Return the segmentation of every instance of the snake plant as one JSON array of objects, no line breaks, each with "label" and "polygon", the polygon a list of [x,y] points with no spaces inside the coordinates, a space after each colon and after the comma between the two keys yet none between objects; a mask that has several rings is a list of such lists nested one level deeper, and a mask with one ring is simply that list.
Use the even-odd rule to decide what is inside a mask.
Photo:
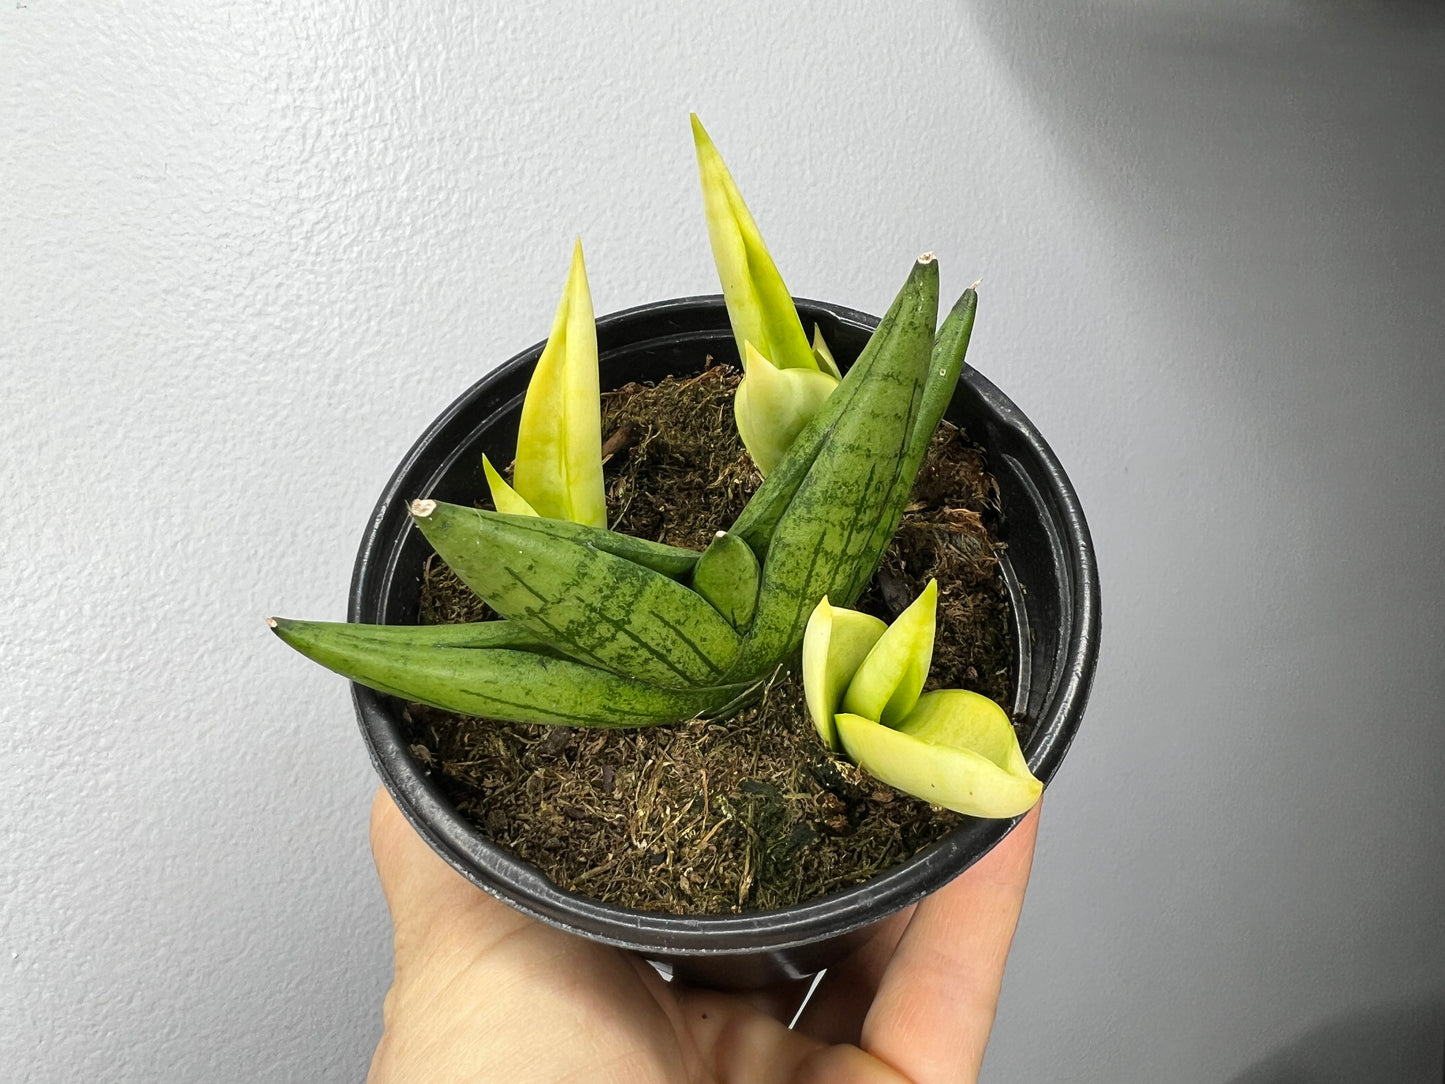
[{"label": "snake plant", "polygon": [[495,506],[501,512],[558,518],[605,528],[606,508],[602,474],[597,340],[595,322],[580,240],[575,243],[570,271],[549,338],[536,365],[522,409],[514,468],[514,485],[509,485],[484,454],[483,465]]},{"label": "snake plant", "polygon": [[607,530],[601,488],[596,336],[579,242],[553,328],[525,398],[512,487],[486,462],[496,512],[419,498],[410,504],[411,519],[446,563],[501,619],[441,627],[363,625],[271,619],[277,635],[310,659],[377,691],[448,710],[504,720],[600,727],[636,727],[734,713],[782,670],[801,666],[810,712],[827,747],[845,752],[884,781],[956,809],[988,816],[1013,816],[1031,785],[1002,708],[993,715],[957,690],[921,695],[932,651],[934,586],[890,626],[848,608],[866,586],[897,529],[919,468],[959,377],[974,320],[976,293],[967,289],[937,331],[939,266],[931,255],[921,256],[859,357],[840,380],[820,336],[810,347],[775,268],[717,153],[694,118],[710,231],[739,348],[748,368],[737,416],[780,428],[769,382],[792,370],[822,381],[769,461],[764,480],[739,516],[700,553]]},{"label": "snake plant", "polygon": [[695,114],[691,118],[710,241],[744,374],[735,397],[735,416],[740,437],[761,472],[766,475],[775,468],[794,439],[838,385],[842,376],[817,327],[810,347],[791,296],[732,177],[710,137]]},{"label": "snake plant", "polygon": [[931,580],[921,595],[888,626],[872,616],[820,601],[810,618],[803,642],[802,669],[808,708],[818,732],[830,749],[841,751],[870,774],[899,789],[961,813],[982,817],[1012,818],[1034,806],[1043,786],[1030,772],[1007,714],[990,699],[967,690],[951,689],[922,693],[932,656],[936,621],[937,583]]}]

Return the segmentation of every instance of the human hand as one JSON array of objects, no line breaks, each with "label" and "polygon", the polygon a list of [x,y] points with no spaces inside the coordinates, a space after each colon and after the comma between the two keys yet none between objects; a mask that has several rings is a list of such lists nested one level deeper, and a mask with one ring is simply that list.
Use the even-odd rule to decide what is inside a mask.
[{"label": "human hand", "polygon": [[786,1027],[809,982],[744,996],[692,989],[664,982],[648,964],[631,954],[563,933],[516,911],[467,882],[430,849],[381,790],[371,812],[371,846],[395,928],[395,974],[384,1004],[384,1029],[368,1076],[371,1084],[468,1084],[481,1081],[652,1084],[851,1082],[862,1084],[919,1084],[976,1080],[996,1008],[1004,967],[1029,877],[1039,817],[1038,806],[992,851],[948,886],[883,924],[878,934],[826,974],[793,1031]]}]

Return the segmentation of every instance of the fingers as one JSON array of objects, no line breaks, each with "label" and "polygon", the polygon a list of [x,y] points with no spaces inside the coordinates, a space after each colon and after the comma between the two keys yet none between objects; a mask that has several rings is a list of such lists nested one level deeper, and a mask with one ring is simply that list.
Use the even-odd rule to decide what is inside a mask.
[{"label": "fingers", "polygon": [[760,990],[741,992],[738,996],[759,1012],[764,1013],[785,1025],[791,1022],[813,984],[812,976],[802,979],[785,982]]},{"label": "fingers", "polygon": [[915,908],[909,907],[885,919],[874,934],[854,952],[829,968],[799,1019],[795,1030],[826,1043],[859,1043],[863,1024],[880,982]]},{"label": "fingers", "polygon": [[744,1000],[732,995],[701,991],[681,991],[677,1000],[685,1025],[713,1079],[722,1084],[910,1084],[891,1068],[852,1045],[830,1046],[790,1030],[776,1019],[753,1010]]},{"label": "fingers", "polygon": [[878,989],[862,1031],[862,1047],[920,1084],[976,1079],[994,1017],[1006,959],[1024,899],[1038,827],[1039,807],[1035,807],[1003,841],[958,879],[919,904]]},{"label": "fingers", "polygon": [[[574,1032],[590,1059],[608,1052],[615,1067],[647,1061],[660,1070],[660,1078],[694,1078],[707,1065],[722,1082],[931,1081],[975,1079],[993,1017],[1005,961],[1027,884],[1038,817],[1036,810],[970,871],[917,907],[899,938],[906,915],[900,915],[834,970],[805,1015],[808,1033],[790,1031],[769,1013],[787,1012],[782,1003],[754,1007],[742,998],[687,990],[664,991],[626,957],[542,926],[489,897],[455,872],[416,834],[383,791],[372,807],[372,848],[397,935],[397,977],[388,999],[387,1027],[373,1067],[375,1081],[394,1079],[388,1066],[443,1057],[450,1072],[462,1052],[481,1066],[510,1065],[518,1057],[565,1060],[573,1052],[559,1048],[559,1035]],[[862,1046],[828,1044],[858,1035],[860,1018]],[[864,1019],[864,1008],[876,985],[877,994]]]}]

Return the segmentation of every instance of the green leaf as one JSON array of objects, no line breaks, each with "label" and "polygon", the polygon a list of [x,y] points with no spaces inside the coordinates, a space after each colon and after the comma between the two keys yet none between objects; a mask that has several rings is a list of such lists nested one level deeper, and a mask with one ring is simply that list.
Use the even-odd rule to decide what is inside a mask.
[{"label": "green leaf", "polygon": [[[899,491],[899,473],[911,437],[929,364],[937,313],[938,270],[932,256],[918,260],[870,346],[829,402],[790,449],[778,473],[796,487],[766,538],[758,612],[746,638],[736,672],[739,677],[754,676],[798,649],[811,610],[824,595],[850,604],[872,573],[893,533],[882,529],[892,512]],[[764,514],[749,515],[752,502],[738,520],[750,530],[765,530]],[[816,453],[800,480],[795,454],[807,455],[816,439]],[[835,416],[832,401],[845,394],[846,409]],[[735,524],[734,529],[758,551],[754,537]],[[812,429],[826,415],[830,424],[821,434]],[[767,481],[752,498],[756,502],[767,487]]]},{"label": "green leaf", "polygon": [[806,626],[802,648],[802,673],[808,710],[816,728],[826,747],[835,752],[841,748],[834,719],[841,706],[844,693],[858,668],[885,631],[885,622],[871,615],[841,607],[833,607],[825,596],[817,605]]},{"label": "green leaf", "polygon": [[[852,409],[857,394],[871,381],[884,344],[894,341],[893,329],[904,297],[900,294],[839,386],[795,439],[777,468],[768,475],[731,528],[744,537],[760,556],[767,554],[776,526],[839,420]],[[937,334],[913,430],[893,488],[879,504],[878,536],[890,539],[895,534],[930,441],[954,393],[964,363],[978,297],[971,286],[954,305]],[[838,598],[856,599],[875,569],[861,565],[857,570],[858,579],[837,591]]]},{"label": "green leaf", "polygon": [[[894,487],[886,499],[876,529],[881,538],[890,539],[896,534],[918,473],[932,439],[956,389],[971,335],[977,299],[975,289],[971,286],[952,307],[935,339],[926,380],[906,452],[903,458]],[[858,577],[840,597],[857,598],[875,570],[859,566]]]},{"label": "green leaf", "polygon": [[606,509],[601,460],[600,401],[596,329],[580,241],[576,242],[569,277],[555,316],[552,331],[536,366],[522,408],[513,478],[514,489],[541,515],[605,528]]},{"label": "green leaf", "polygon": [[695,113],[691,119],[711,245],[740,358],[744,356],[746,343],[751,342],[780,369],[818,369],[792,298],[722,158]]},{"label": "green leaf", "polygon": [[937,581],[931,579],[920,596],[901,613],[880,637],[857,669],[843,696],[843,710],[894,728],[912,711],[918,700],[931,665],[936,627]]},{"label": "green leaf", "polygon": [[355,643],[382,646],[465,650],[512,649],[546,653],[551,650],[546,642],[516,623],[504,620],[432,625],[382,625],[358,623],[320,622],[273,618],[268,622],[279,637],[288,643]]},{"label": "green leaf", "polygon": [[[607,551],[578,532],[579,528],[543,518],[511,516],[430,501],[416,501],[411,506],[412,518],[447,565],[500,615],[517,622],[573,658],[639,680],[669,688],[719,684],[739,652],[740,637],[724,617],[692,590],[663,574]],[[620,548],[631,544],[624,537],[601,531],[591,539],[610,534]],[[752,675],[730,680],[748,681]]]},{"label": "green leaf", "polygon": [[743,378],[735,392],[734,409],[739,435],[760,471],[766,476],[779,463],[798,434],[838,386],[838,380],[827,373],[801,368],[778,369],[749,342],[745,345]]},{"label": "green leaf", "polygon": [[[609,530],[556,519],[533,517],[535,529],[557,539],[609,553],[678,581],[688,581],[701,555],[697,551],[653,541]],[[479,517],[492,514],[477,509],[446,506],[449,514],[454,514],[464,521],[468,516]],[[467,536],[465,531],[458,533],[452,545],[464,545]],[[475,528],[478,541],[483,537],[478,524]]]},{"label": "green leaf", "polygon": [[709,546],[697,560],[691,579],[691,588],[707,601],[736,629],[742,629],[750,622],[755,611],[761,568],[751,549],[738,536],[719,531]]},{"label": "green leaf", "polygon": [[[767,552],[778,522],[793,500],[799,487],[812,469],[820,451],[829,440],[842,419],[852,413],[859,394],[872,386],[876,370],[887,360],[888,365],[896,364],[897,359],[892,356],[902,336],[897,326],[901,317],[907,316],[906,323],[913,320],[918,296],[910,286],[914,278],[911,274],[909,283],[901,290],[838,387],[793,441],[779,466],[768,475],[733,524],[731,531],[742,536],[762,559]],[[932,326],[924,330],[929,342],[932,338]],[[917,330],[909,329],[909,336],[918,334]]]},{"label": "green leaf", "polygon": [[[996,758],[1002,737],[993,734],[999,723],[995,716],[988,736],[978,748],[936,743],[909,733],[907,725],[897,730],[854,714],[841,713],[835,718],[839,736],[847,755],[872,776],[908,794],[970,816],[993,818],[1013,818],[1031,809],[1042,793],[1042,784],[1022,766],[1022,753]],[[920,708],[929,700],[928,713],[950,711],[953,698],[931,693],[920,700]],[[940,729],[953,732],[948,724],[930,723],[924,730]],[[999,709],[1003,727],[1013,734],[1006,715]],[[959,727],[959,733],[973,729],[972,722]],[[938,697],[941,706],[935,709],[929,697]],[[971,708],[963,708],[965,714],[978,714]],[[946,690],[952,695],[963,690]],[[1017,749],[1016,737],[1011,744]]]},{"label": "green leaf", "polygon": [[975,287],[969,287],[951,308],[937,334],[931,357],[930,369],[904,466],[904,473],[915,478],[932,438],[950,403],[957,386],[970,340],[976,314],[977,296]]},{"label": "green leaf", "polygon": [[746,540],[760,559],[766,555],[778,523],[815,461],[819,451],[836,425],[844,407],[850,405],[858,391],[860,381],[845,379],[791,443],[781,462],[768,474],[745,506],[730,530]]},{"label": "green leaf", "polygon": [[270,625],[279,637],[302,654],[341,675],[380,692],[446,710],[495,719],[594,727],[633,727],[678,721],[722,711],[749,691],[748,684],[692,689],[664,689],[563,658],[535,652],[547,650],[534,636],[510,622],[498,621],[452,626],[385,626],[272,619]]}]

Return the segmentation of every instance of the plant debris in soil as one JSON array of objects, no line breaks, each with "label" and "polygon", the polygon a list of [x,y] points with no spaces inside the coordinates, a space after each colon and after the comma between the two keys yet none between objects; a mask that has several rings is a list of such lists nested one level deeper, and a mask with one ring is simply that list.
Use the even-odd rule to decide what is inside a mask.
[{"label": "plant debris in soil", "polygon": [[[781,908],[867,879],[913,856],[963,821],[961,816],[893,790],[822,747],[806,711],[800,679],[784,673],[756,704],[730,718],[633,729],[583,729],[476,719],[413,704],[406,707],[414,756],[437,774],[457,809],[490,838],[541,869],[558,887],[623,907],[687,915]],[[891,621],[933,577],[939,581],[938,635],[928,687],[971,688],[1007,706],[1012,694],[1013,639],[1008,600],[988,526],[998,511],[997,488],[978,449],[946,421],[936,435],[893,544],[856,607]],[[735,520],[761,479],[736,434],[731,401],[740,374],[719,364],[692,378],[669,378],[655,386],[628,385],[603,397],[604,456],[609,517],[615,530],[702,550],[718,528]],[[435,557],[427,565],[420,618],[423,623],[477,621],[494,615]]]}]

